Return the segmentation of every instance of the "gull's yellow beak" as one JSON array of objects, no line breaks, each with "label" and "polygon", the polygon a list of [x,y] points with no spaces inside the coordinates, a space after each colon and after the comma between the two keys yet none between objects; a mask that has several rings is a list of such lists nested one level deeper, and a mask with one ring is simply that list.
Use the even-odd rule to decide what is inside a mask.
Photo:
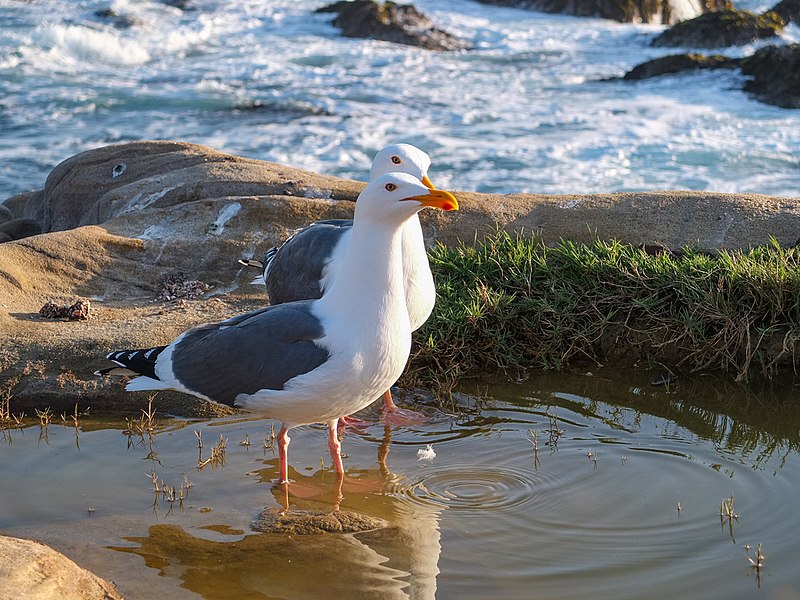
[{"label": "gull's yellow beak", "polygon": [[422,195],[410,197],[406,200],[415,200],[426,206],[437,208],[447,211],[456,210],[458,209],[458,203],[455,197],[447,191],[435,189],[431,189],[429,193]]},{"label": "gull's yellow beak", "polygon": [[431,190],[435,190],[436,188],[434,184],[432,182],[428,177],[427,175],[424,175],[421,181],[425,186]]}]

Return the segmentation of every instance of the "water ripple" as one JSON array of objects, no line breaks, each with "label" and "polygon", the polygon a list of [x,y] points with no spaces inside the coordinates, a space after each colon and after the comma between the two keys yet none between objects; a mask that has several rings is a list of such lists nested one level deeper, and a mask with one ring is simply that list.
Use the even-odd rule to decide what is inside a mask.
[{"label": "water ripple", "polygon": [[449,465],[445,468],[431,472],[422,479],[398,491],[411,500],[424,505],[455,510],[482,511],[507,509],[520,506],[535,499],[534,488],[536,483],[530,473],[520,469],[513,470],[506,467],[502,470],[476,470],[473,466],[461,465]]}]

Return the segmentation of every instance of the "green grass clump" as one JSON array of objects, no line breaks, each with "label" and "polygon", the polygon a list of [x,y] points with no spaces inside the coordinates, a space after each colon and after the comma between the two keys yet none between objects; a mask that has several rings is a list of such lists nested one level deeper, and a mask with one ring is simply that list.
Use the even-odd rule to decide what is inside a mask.
[{"label": "green grass clump", "polygon": [[697,370],[718,370],[734,373],[738,380],[749,378],[756,364],[766,376],[773,376],[781,365],[794,365],[795,349],[800,334],[800,253],[796,248],[781,249],[776,243],[742,252],[722,252],[715,256],[689,249],[676,253],[649,254],[639,247],[599,240],[587,245],[565,241],[549,248],[540,239],[499,231],[480,243],[450,247],[438,246],[429,254],[439,297],[432,317],[416,334],[407,383],[447,390],[461,377],[488,373],[559,369],[581,360],[630,364],[644,358]]}]

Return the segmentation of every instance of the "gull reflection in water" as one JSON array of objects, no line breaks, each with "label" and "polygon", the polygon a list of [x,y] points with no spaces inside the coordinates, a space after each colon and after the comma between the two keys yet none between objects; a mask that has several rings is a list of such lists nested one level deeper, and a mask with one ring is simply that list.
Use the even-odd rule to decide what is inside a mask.
[{"label": "gull reflection in water", "polygon": [[[236,531],[232,524],[222,524],[193,532],[172,524],[151,525],[147,537],[127,537],[123,539],[138,545],[113,549],[142,556],[148,567],[159,570],[160,575],[181,580],[181,586],[208,598],[295,598],[328,597],[430,600],[435,598],[440,550],[439,509],[404,502],[400,494],[387,493],[398,485],[398,479],[385,465],[392,434],[387,427],[379,451],[379,467],[365,470],[351,469],[344,478],[326,469],[320,469],[309,475],[293,472],[291,486],[274,486],[270,489],[279,506],[267,508],[253,521],[253,533]],[[263,482],[273,480],[274,468],[270,466],[257,472]]]}]

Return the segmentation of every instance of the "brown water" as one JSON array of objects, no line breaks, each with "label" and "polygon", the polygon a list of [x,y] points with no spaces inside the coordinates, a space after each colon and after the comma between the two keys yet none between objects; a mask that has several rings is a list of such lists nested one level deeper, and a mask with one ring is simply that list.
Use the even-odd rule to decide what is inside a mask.
[{"label": "brown water", "polygon": [[[324,430],[313,426],[293,430],[289,457],[293,482],[288,499],[269,482],[277,476],[277,457],[263,445],[270,420],[161,421],[153,438],[123,435],[124,424],[82,420],[80,430],[52,423],[45,433],[38,425],[0,433],[0,533],[42,539],[102,576],[115,581],[127,598],[480,598],[615,599],[800,598],[800,458],[800,405],[794,392],[764,392],[702,378],[665,387],[651,387],[652,372],[600,373],[535,377],[520,384],[485,387],[488,397],[456,417],[424,406],[431,420],[422,426],[392,428],[373,423],[344,437],[347,475],[340,491],[330,470]],[[288,501],[290,512],[340,509],[387,519],[390,529],[354,535],[295,535],[253,532],[250,522],[265,508],[278,509]],[[228,440],[224,463],[197,469],[199,451],[195,431],[202,431],[204,460],[222,435]],[[172,503],[153,492],[152,475],[178,489],[189,481],[188,496]],[[758,573],[747,560],[759,543],[766,557]],[[733,495],[736,518],[720,517],[720,503]],[[422,461],[418,453],[430,444],[436,456]],[[378,461],[389,449],[384,468]]]}]

